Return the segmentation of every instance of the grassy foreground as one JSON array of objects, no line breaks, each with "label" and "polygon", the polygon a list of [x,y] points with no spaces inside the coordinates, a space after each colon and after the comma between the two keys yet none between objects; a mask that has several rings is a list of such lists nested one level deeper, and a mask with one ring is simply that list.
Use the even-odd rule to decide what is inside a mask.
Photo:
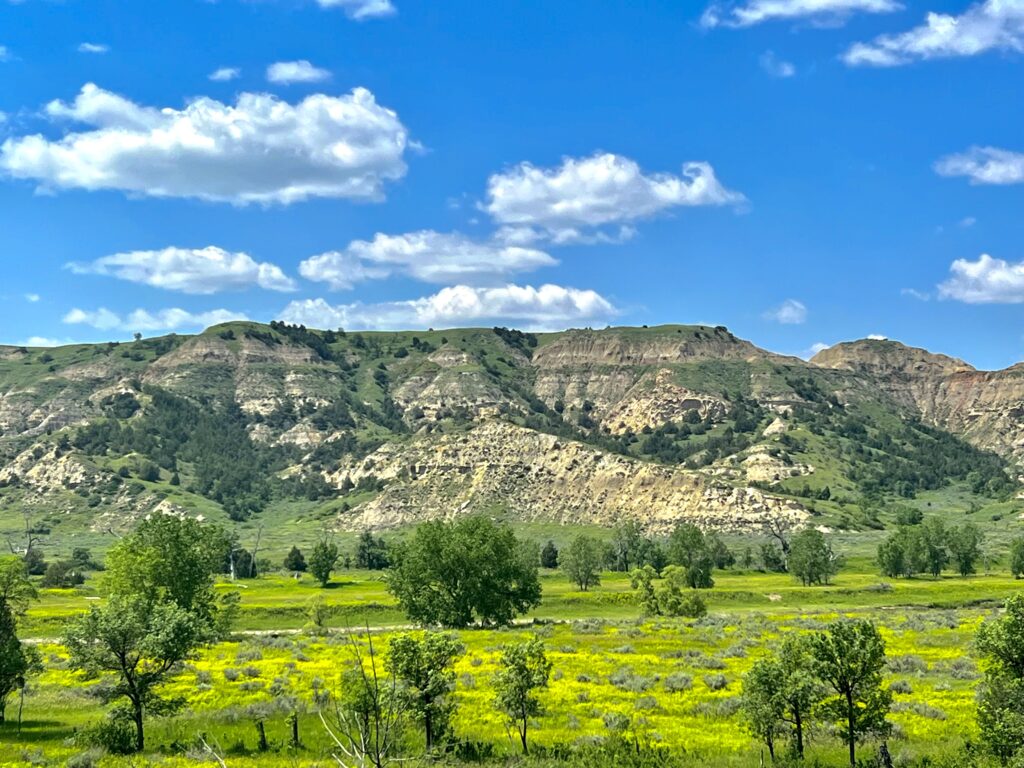
[{"label": "grassy foreground", "polygon": [[[710,615],[698,620],[642,620],[625,575],[606,573],[601,588],[579,593],[557,572],[544,573],[544,601],[529,618],[533,625],[500,630],[468,630],[458,633],[467,651],[458,664],[456,736],[498,761],[515,759],[517,751],[492,705],[490,683],[501,644],[535,632],[543,638],[555,667],[550,687],[542,696],[546,711],[532,732],[539,762],[550,751],[615,735],[639,743],[669,747],[684,765],[756,766],[760,747],[744,732],[738,711],[741,678],[753,662],[786,632],[812,631],[841,613],[869,617],[882,627],[890,660],[888,683],[899,681],[891,719],[896,729],[888,744],[897,762],[949,753],[975,738],[975,689],[979,675],[971,641],[980,622],[997,612],[1000,599],[1016,591],[1020,583],[1005,575],[883,581],[865,560],[853,559],[830,587],[802,587],[789,576],[737,571],[716,574],[716,588],[706,593]],[[280,574],[218,587],[241,591],[238,638],[202,651],[169,687],[188,704],[178,715],[150,719],[146,764],[185,765],[204,758],[198,738],[202,735],[231,766],[336,765],[313,703],[318,692],[334,690],[351,651],[344,631],[317,638],[302,632],[308,599],[323,594],[330,609],[328,624],[338,630],[371,626],[384,645],[391,629],[405,623],[377,573],[343,572],[323,591],[307,576],[298,580]],[[75,590],[46,590],[24,620],[22,634],[37,641],[46,665],[24,702],[20,734],[16,725],[17,698],[10,703],[7,724],[0,726],[0,765],[87,765],[92,757],[74,739],[76,733],[99,719],[103,711],[91,681],[67,669],[64,652],[56,639],[67,619],[101,598],[95,581]],[[812,736],[810,755],[826,765],[843,765],[843,747],[824,729]],[[288,747],[289,716],[297,711],[302,747]],[[256,720],[264,720],[271,751],[258,754]],[[98,764],[114,766],[139,765],[139,760],[106,756]]]}]

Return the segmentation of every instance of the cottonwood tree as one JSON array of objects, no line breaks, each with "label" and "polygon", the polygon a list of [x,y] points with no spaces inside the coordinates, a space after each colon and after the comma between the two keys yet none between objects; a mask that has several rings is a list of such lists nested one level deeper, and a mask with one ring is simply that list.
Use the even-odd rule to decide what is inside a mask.
[{"label": "cottonwood tree", "polygon": [[528,732],[530,721],[543,713],[543,707],[537,696],[537,691],[547,687],[553,664],[547,659],[542,639],[536,637],[528,641],[506,645],[502,649],[499,670],[494,678],[495,704],[498,710],[504,714],[510,726],[517,730],[524,755],[528,754]]},{"label": "cottonwood tree", "polygon": [[836,723],[842,737],[848,746],[850,766],[856,766],[856,743],[869,735],[884,735],[890,729],[886,719],[891,703],[891,693],[882,687],[882,677],[886,662],[885,643],[874,624],[867,620],[839,620],[829,625],[825,631],[811,636],[809,648],[815,672],[828,688],[831,694],[821,705],[821,713]]},{"label": "cottonwood tree", "polygon": [[9,696],[16,691],[24,689],[28,675],[35,665],[35,654],[21,643],[17,635],[17,618],[24,613],[30,601],[36,597],[36,591],[29,581],[23,559],[16,557],[0,558],[0,724],[5,721],[6,707]]},{"label": "cottonwood tree", "polygon": [[934,578],[938,578],[948,563],[947,534],[945,527],[941,520],[935,516],[926,520],[916,529],[920,540],[916,543],[920,550],[918,557],[924,567]]},{"label": "cottonwood tree", "polygon": [[982,548],[984,537],[978,526],[972,523],[966,523],[950,530],[948,536],[948,546],[953,562],[961,576],[966,576],[975,573],[977,561],[982,558]]},{"label": "cottonwood tree", "polygon": [[427,626],[464,627],[476,621],[485,624],[507,625],[518,615],[539,604],[541,596],[536,547],[518,540],[511,529],[483,517],[469,517],[453,523],[434,521],[421,524],[407,540],[394,548],[393,566],[388,574],[388,587],[411,621]]},{"label": "cottonwood tree", "polygon": [[107,703],[123,698],[128,700],[135,730],[135,750],[141,752],[145,747],[144,724],[146,712],[164,714],[178,708],[181,702],[163,697],[159,690],[209,634],[202,618],[171,601],[151,601],[140,595],[113,594],[104,606],[92,608],[68,627],[63,638],[72,668],[83,671],[92,676],[112,676],[112,685],[101,690]]},{"label": "cottonwood tree", "polygon": [[450,696],[455,686],[454,664],[464,651],[462,644],[451,634],[434,632],[420,633],[407,633],[394,636],[391,640],[385,668],[402,683],[403,694],[409,699],[411,711],[422,721],[424,731],[426,753],[430,754],[449,733],[451,717],[455,708],[455,700]]},{"label": "cottonwood tree", "polygon": [[823,698],[824,692],[822,682],[814,675],[810,644],[807,636],[793,635],[786,638],[777,652],[756,662],[744,679],[742,702],[748,725],[753,734],[764,741],[773,759],[775,758],[775,740],[789,733],[793,750],[799,757],[803,756],[807,728],[814,710]]},{"label": "cottonwood tree", "polygon": [[1005,764],[1020,752],[1024,743],[1024,595],[1017,594],[1006,600],[1004,616],[982,624],[977,633],[977,648],[987,661],[984,682],[979,691],[977,715],[979,729],[986,747]]},{"label": "cottonwood tree", "polygon": [[308,561],[309,572],[319,581],[321,587],[326,587],[330,580],[331,574],[337,563],[339,552],[337,545],[326,538],[321,538],[313,548]]},{"label": "cottonwood tree", "polygon": [[1019,537],[1012,540],[1010,547],[1010,570],[1014,578],[1020,578],[1024,573],[1024,537]]},{"label": "cottonwood tree", "polygon": [[828,584],[830,580],[838,571],[839,562],[823,533],[813,528],[806,528],[795,535],[792,539],[788,563],[789,571],[800,580],[805,587],[814,584]]},{"label": "cottonwood tree", "polygon": [[553,540],[548,540],[541,550],[540,555],[541,566],[545,568],[552,569],[557,568],[559,563],[559,551]]},{"label": "cottonwood tree", "polygon": [[597,540],[585,535],[580,535],[575,538],[568,548],[562,551],[560,566],[569,578],[582,591],[586,591],[590,588],[600,585],[601,546]]},{"label": "cottonwood tree", "polygon": [[154,515],[117,543],[107,555],[104,585],[111,594],[127,597],[138,597],[148,604],[172,602],[194,618],[208,640],[222,635],[227,631],[222,610],[229,618],[237,602],[237,592],[218,598],[214,586],[214,578],[230,547],[230,540],[223,530],[202,524],[195,520],[167,515]]}]

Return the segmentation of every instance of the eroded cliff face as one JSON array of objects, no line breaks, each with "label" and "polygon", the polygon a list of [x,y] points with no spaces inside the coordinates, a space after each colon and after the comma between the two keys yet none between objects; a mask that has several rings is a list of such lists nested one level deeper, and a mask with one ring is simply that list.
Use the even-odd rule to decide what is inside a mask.
[{"label": "eroded cliff face", "polygon": [[963,361],[890,341],[865,340],[836,345],[817,354],[810,362],[815,365],[848,372],[859,380],[861,386],[877,387],[929,423],[962,437],[974,445],[1009,457],[1019,465],[1024,464],[1024,365],[1017,365],[1001,371],[988,372],[978,371]]},{"label": "eroded cliff face", "polygon": [[355,483],[368,475],[388,481],[385,490],[372,501],[337,518],[336,525],[341,529],[391,528],[430,518],[450,518],[475,510],[500,511],[520,521],[611,526],[620,521],[637,520],[651,532],[664,533],[683,521],[721,530],[760,530],[768,518],[782,519],[797,527],[809,517],[800,504],[774,497],[755,489],[734,487],[699,473],[605,453],[583,444],[496,421],[488,421],[462,434],[384,446],[369,456],[330,475],[330,480],[339,485],[347,479]]},{"label": "eroded cliff face", "polygon": [[[759,528],[766,516],[783,515],[799,523],[807,514],[801,505],[749,487],[817,473],[817,459],[795,458],[783,443],[795,407],[819,392],[816,408],[857,401],[885,411],[890,424],[915,416],[1024,465],[1024,366],[993,372],[978,372],[962,361],[892,342],[868,340],[837,345],[818,354],[810,363],[761,350],[724,329],[696,326],[570,331],[533,337],[481,328],[415,334],[338,334],[334,342],[251,324],[234,324],[197,335],[118,345],[83,345],[51,351],[0,347],[0,483],[14,483],[32,500],[103,497],[97,521],[151,510],[161,494],[129,497],[124,491],[108,492],[113,456],[91,457],[73,449],[53,452],[54,435],[112,415],[112,402],[125,395],[137,399],[143,410],[118,419],[138,419],[151,400],[145,388],[158,387],[214,408],[234,401],[246,415],[250,440],[285,451],[292,463],[282,475],[302,477],[321,472],[338,489],[371,477],[386,481],[379,495],[337,519],[339,528],[392,527],[435,516],[499,510],[519,520],[610,525],[620,519],[636,519],[652,530],[666,530],[682,519],[725,530]],[[621,455],[622,445],[640,447],[645,435],[667,424],[699,421],[721,436],[741,399],[758,403],[762,420],[746,441],[695,470]],[[382,446],[358,460],[340,451],[362,453],[383,440]],[[349,415],[323,414],[341,403]],[[553,437],[545,429],[575,438]]]}]

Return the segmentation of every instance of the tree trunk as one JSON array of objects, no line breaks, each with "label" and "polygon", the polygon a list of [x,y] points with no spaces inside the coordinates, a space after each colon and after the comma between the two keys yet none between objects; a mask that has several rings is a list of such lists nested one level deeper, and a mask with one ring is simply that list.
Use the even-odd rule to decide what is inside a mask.
[{"label": "tree trunk", "polygon": [[265,752],[269,749],[265,730],[264,722],[261,719],[256,722],[256,727],[258,735],[258,751]]},{"label": "tree trunk", "polygon": [[846,693],[847,705],[849,759],[851,768],[855,768],[856,764],[855,753],[855,743],[856,739],[855,728],[855,707],[850,693]]},{"label": "tree trunk", "polygon": [[425,738],[426,750],[428,754],[432,752],[433,746],[433,742],[432,721],[430,704],[428,703],[424,716],[425,730]]},{"label": "tree trunk", "polygon": [[797,752],[800,758],[803,758],[804,753],[802,721],[801,713],[797,709],[794,713],[796,744]]},{"label": "tree trunk", "polygon": [[133,702],[133,718],[136,730],[136,751],[140,753],[144,751],[145,742],[144,735],[143,708],[140,702]]},{"label": "tree trunk", "polygon": [[291,747],[296,748],[300,747],[299,728],[298,716],[297,712],[292,714],[290,718],[291,728]]},{"label": "tree trunk", "polygon": [[524,755],[528,755],[528,744],[527,740],[528,720],[527,718],[524,718],[521,730],[520,731],[523,753]]}]

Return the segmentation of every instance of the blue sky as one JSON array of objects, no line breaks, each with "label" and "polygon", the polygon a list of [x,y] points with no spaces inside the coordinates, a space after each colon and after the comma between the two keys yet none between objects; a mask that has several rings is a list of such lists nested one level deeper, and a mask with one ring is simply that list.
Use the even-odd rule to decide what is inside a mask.
[{"label": "blue sky", "polygon": [[0,0],[0,342],[86,341],[189,331],[223,318],[284,319],[321,327],[378,328],[508,324],[532,329],[693,321],[720,324],[772,350],[804,355],[818,345],[877,334],[961,357],[979,367],[1002,367],[1024,359],[1024,77],[1024,0],[741,0],[737,2],[508,2],[392,0]]}]

